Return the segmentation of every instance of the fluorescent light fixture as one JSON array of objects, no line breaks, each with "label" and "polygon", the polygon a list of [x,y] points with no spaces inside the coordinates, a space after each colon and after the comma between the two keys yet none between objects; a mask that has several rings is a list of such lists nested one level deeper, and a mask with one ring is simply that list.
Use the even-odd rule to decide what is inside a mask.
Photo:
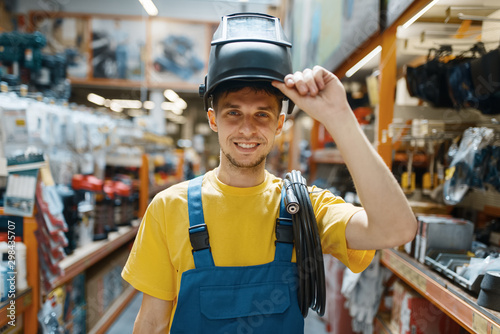
[{"label": "fluorescent light fixture", "polygon": [[179,108],[175,103],[171,102],[162,102],[161,107],[161,109],[167,111],[167,110],[177,115],[181,115],[183,113],[183,109]]},{"label": "fluorescent light fixture", "polygon": [[123,108],[117,103],[113,101],[110,104],[110,109],[115,112],[122,112],[123,110]]},{"label": "fluorescent light fixture", "polygon": [[142,106],[142,102],[138,100],[134,100],[118,99],[115,99],[111,100],[111,103],[114,103],[118,105],[123,109],[140,109]]},{"label": "fluorescent light fixture", "polygon": [[174,104],[179,108],[182,109],[186,109],[187,107],[187,103],[181,98],[180,98],[175,101],[174,100]]},{"label": "fluorescent light fixture", "polygon": [[346,77],[350,77],[353,75],[360,69],[365,65],[379,53],[381,52],[382,48],[380,45],[374,49],[367,55],[352,67],[345,73]]},{"label": "fluorescent light fixture", "polygon": [[440,0],[433,0],[428,4],[410,19],[403,25],[403,28],[406,29],[431,8]]},{"label": "fluorescent light fixture", "polygon": [[169,100],[172,102],[174,102],[179,98],[178,94],[174,91],[170,89],[168,89],[164,91],[164,96]]},{"label": "fluorescent light fixture", "polygon": [[154,16],[158,15],[158,10],[152,0],[139,0],[139,1],[145,10],[150,16]]},{"label": "fluorescent light fixture", "polygon": [[104,105],[104,104],[106,100],[105,98],[99,95],[93,93],[89,93],[87,97],[88,101],[95,104],[100,106]]},{"label": "fluorescent light fixture", "polygon": [[149,110],[154,109],[155,105],[156,104],[152,101],[145,101],[143,104],[144,109],[145,109]]}]

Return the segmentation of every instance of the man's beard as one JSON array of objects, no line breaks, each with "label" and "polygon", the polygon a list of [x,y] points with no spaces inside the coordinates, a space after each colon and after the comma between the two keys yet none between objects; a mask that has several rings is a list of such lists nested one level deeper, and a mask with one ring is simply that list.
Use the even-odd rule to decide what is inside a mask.
[{"label": "man's beard", "polygon": [[252,162],[246,164],[240,163],[234,159],[231,155],[225,152],[224,152],[221,147],[221,151],[227,159],[231,164],[233,166],[239,168],[246,168],[250,169],[255,168],[259,166],[264,162],[265,162],[266,158],[267,155],[263,155],[255,160],[256,161]]}]

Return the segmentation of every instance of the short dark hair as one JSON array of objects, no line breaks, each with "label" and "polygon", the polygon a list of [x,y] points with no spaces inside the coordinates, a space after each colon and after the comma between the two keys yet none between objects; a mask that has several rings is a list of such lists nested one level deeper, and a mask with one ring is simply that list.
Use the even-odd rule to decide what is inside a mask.
[{"label": "short dark hair", "polygon": [[275,96],[277,100],[278,106],[278,111],[281,112],[282,107],[282,103],[286,96],[278,89],[273,86],[270,81],[246,80],[228,80],[218,85],[211,94],[212,104],[215,110],[219,99],[225,94],[239,91],[245,88],[249,88],[255,92],[264,92],[271,96]]}]

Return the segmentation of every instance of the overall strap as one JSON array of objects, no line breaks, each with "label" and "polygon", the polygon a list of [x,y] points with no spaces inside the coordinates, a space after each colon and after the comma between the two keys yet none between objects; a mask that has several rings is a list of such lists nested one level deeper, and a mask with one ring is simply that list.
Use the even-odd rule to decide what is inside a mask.
[{"label": "overall strap", "polygon": [[292,216],[288,213],[286,209],[284,200],[285,196],[285,188],[283,185],[281,195],[279,216],[276,222],[276,246],[275,257],[274,261],[286,262],[290,262],[292,260],[292,256],[294,244],[294,236],[293,231]]},{"label": "overall strap", "polygon": [[214,266],[214,263],[210,247],[209,240],[208,230],[204,220],[204,217],[202,203],[202,185],[203,175],[190,180],[188,186],[188,203],[189,225],[190,223],[189,231],[190,241],[192,246],[192,250],[195,266],[197,268]]}]

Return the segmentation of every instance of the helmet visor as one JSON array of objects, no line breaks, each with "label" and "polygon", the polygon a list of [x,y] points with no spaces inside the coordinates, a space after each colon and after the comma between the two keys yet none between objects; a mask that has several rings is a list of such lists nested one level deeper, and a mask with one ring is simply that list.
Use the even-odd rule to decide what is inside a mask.
[{"label": "helmet visor", "polygon": [[278,18],[263,14],[251,13],[244,13],[240,14],[234,14],[223,17],[222,21],[214,35],[212,45],[241,41],[262,41],[291,47],[291,43],[286,38]]}]

